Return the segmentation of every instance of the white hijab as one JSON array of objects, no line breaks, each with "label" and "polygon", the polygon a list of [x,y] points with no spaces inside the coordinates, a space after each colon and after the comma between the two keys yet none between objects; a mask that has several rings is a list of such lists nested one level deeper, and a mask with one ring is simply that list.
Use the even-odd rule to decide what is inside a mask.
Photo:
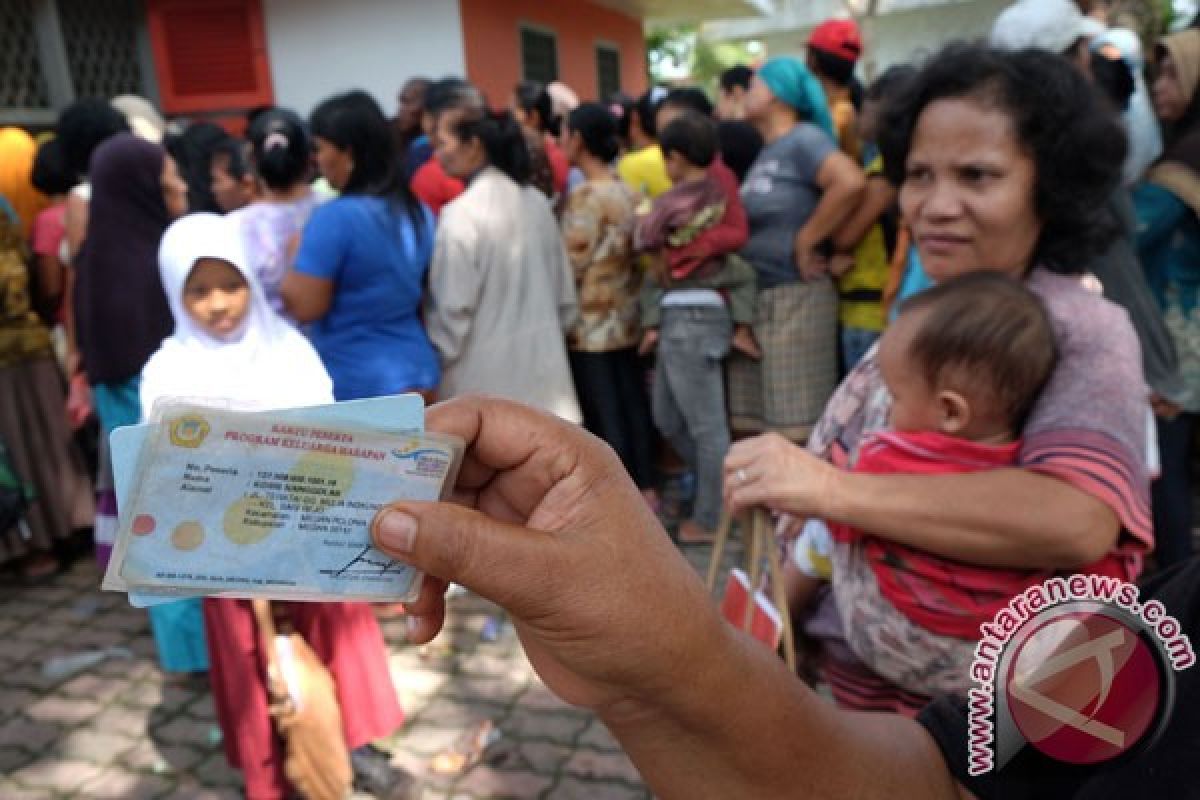
[{"label": "white hijab", "polygon": [[[175,330],[144,367],[140,392],[144,418],[149,416],[156,400],[165,397],[227,401],[234,407],[270,410],[333,403],[332,381],[310,343],[270,307],[263,291],[248,264],[236,225],[216,214],[198,213],[178,219],[164,232],[159,251],[160,276],[175,320]],[[250,306],[240,330],[228,339],[217,339],[196,323],[183,306],[183,287],[196,262],[204,257],[222,260],[237,268],[250,286]]]}]

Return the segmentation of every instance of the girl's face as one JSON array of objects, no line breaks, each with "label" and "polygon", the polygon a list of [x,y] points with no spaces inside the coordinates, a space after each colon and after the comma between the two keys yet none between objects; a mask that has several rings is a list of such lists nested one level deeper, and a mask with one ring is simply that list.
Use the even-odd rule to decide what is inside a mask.
[{"label": "girl's face", "polygon": [[336,191],[342,191],[349,182],[353,172],[354,166],[353,152],[348,149],[342,149],[332,142],[319,136],[314,137],[316,151],[315,156],[318,169],[320,173]]},{"label": "girl's face", "polygon": [[1024,275],[1031,261],[1042,227],[1035,208],[1036,164],[1019,143],[1011,117],[1005,112],[988,107],[971,98],[943,98],[930,103],[919,116],[913,136],[900,195],[901,212],[910,225],[925,271],[936,283],[980,269],[994,269],[1019,279]]},{"label": "girl's face", "polygon": [[169,218],[173,219],[183,216],[188,211],[187,185],[181,177],[176,163],[172,157],[166,155],[164,159],[162,172],[160,180],[164,202]]},{"label": "girl's face", "polygon": [[436,155],[446,173],[452,177],[462,180],[469,178],[485,166],[487,162],[481,142],[476,137],[466,141],[460,139],[455,129],[462,118],[462,111],[454,110],[440,114],[437,122]]},{"label": "girl's face", "polygon": [[250,302],[250,290],[247,281],[235,267],[223,260],[212,258],[202,258],[195,263],[183,287],[183,301],[185,309],[194,322],[215,338],[226,339],[239,330],[248,313]]},{"label": "girl's face", "polygon": [[1152,86],[1153,105],[1160,120],[1170,123],[1180,120],[1186,112],[1190,101],[1184,94],[1184,90],[1179,77],[1177,66],[1170,56],[1166,54],[1159,64],[1159,70]]}]

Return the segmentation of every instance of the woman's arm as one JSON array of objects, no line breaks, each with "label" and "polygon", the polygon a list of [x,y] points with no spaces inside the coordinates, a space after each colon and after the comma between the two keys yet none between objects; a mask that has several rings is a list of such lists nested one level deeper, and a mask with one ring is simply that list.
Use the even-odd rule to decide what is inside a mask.
[{"label": "woman's arm", "polygon": [[896,189],[883,177],[874,175],[867,179],[865,191],[862,201],[834,235],[833,241],[834,251],[842,253],[852,251],[866,236],[871,229],[895,202],[897,194]]},{"label": "woman's arm", "polygon": [[799,516],[816,516],[871,532],[876,536],[942,556],[983,566],[1072,570],[1096,562],[1115,548],[1121,525],[1115,512],[1101,501],[1062,480],[1015,468],[945,476],[867,475],[840,470],[775,434],[737,442],[728,455],[725,468],[726,502],[732,513],[760,505]]},{"label": "woman's arm", "polygon": [[302,274],[293,269],[287,272],[280,286],[280,291],[287,313],[299,323],[310,323],[322,319],[329,311],[333,302],[335,286],[332,280]]},{"label": "woman's arm", "polygon": [[797,267],[804,279],[811,279],[819,276],[822,271],[811,266],[815,249],[824,241],[833,235],[862,197],[866,187],[866,179],[862,170],[847,156],[839,151],[833,151],[827,156],[816,173],[816,182],[821,191],[821,198],[809,219],[796,233],[795,246]]},{"label": "woman's arm", "polygon": [[68,262],[74,262],[86,237],[89,214],[88,200],[85,199],[76,192],[72,191],[67,196],[64,223],[66,234]]}]

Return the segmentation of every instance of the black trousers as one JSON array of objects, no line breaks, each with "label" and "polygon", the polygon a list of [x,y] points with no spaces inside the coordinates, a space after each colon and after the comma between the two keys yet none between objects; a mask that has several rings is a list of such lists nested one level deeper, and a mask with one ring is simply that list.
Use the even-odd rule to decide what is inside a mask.
[{"label": "black trousers", "polygon": [[1196,415],[1184,412],[1172,420],[1156,419],[1161,463],[1161,476],[1152,484],[1152,507],[1156,546],[1155,557],[1159,566],[1166,567],[1188,559],[1192,554],[1192,525],[1191,456],[1193,433]]},{"label": "black trousers", "polygon": [[644,489],[655,488],[654,453],[656,434],[653,424],[643,370],[634,347],[601,353],[570,351],[569,356],[574,381],[587,429],[604,440],[615,450],[638,487]]}]

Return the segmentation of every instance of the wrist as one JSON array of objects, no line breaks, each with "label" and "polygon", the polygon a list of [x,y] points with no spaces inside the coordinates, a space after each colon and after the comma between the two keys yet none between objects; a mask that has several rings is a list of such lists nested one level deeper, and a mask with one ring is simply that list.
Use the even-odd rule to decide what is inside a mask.
[{"label": "wrist", "polygon": [[827,465],[828,470],[823,489],[820,493],[818,502],[821,507],[817,515],[824,519],[844,524],[853,524],[849,521],[854,517],[855,498],[858,496],[856,486],[857,481],[860,476],[852,472]]}]

